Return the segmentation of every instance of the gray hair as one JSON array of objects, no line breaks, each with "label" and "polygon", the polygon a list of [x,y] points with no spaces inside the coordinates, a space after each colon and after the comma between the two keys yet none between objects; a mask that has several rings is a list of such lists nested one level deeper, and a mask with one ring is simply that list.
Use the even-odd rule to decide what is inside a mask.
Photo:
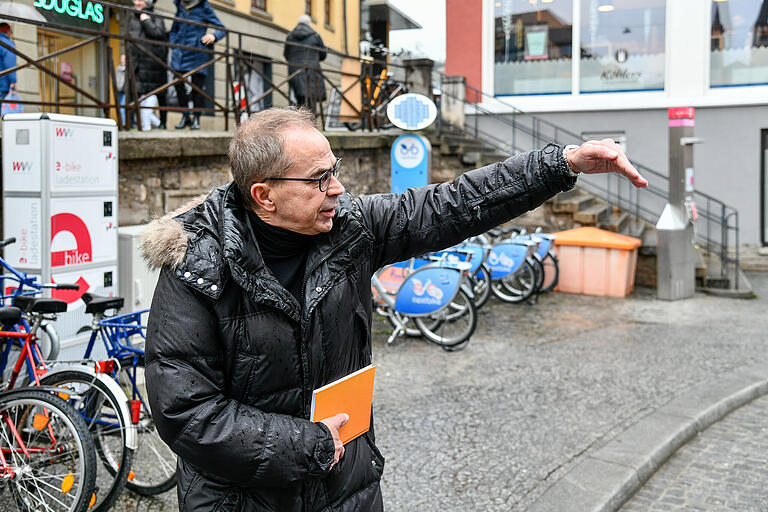
[{"label": "gray hair", "polygon": [[283,132],[288,128],[295,127],[316,129],[314,121],[314,114],[306,108],[287,107],[289,108],[271,108],[254,114],[238,127],[229,145],[228,152],[229,161],[234,180],[247,205],[254,206],[250,193],[251,186],[255,183],[263,182],[266,178],[283,177],[294,163],[284,150],[284,141]]},{"label": "gray hair", "polygon": [[303,14],[298,17],[297,24],[304,24],[310,26],[312,22],[312,18],[308,15],[307,14]]}]

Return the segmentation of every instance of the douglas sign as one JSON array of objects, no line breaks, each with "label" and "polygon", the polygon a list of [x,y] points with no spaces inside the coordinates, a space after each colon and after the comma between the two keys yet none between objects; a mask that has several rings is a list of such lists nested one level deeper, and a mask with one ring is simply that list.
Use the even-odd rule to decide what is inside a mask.
[{"label": "douglas sign", "polygon": [[88,21],[100,24],[104,21],[103,6],[99,3],[86,0],[35,0],[32,6],[48,11],[53,11],[73,18],[77,18]]}]

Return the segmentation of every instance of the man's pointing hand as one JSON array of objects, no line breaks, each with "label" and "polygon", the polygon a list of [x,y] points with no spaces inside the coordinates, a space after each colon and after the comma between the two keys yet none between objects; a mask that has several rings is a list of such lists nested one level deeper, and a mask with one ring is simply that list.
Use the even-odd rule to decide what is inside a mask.
[{"label": "man's pointing hand", "polygon": [[600,141],[590,141],[586,142],[576,149],[566,152],[566,158],[573,171],[589,174],[609,173],[613,172],[621,174],[628,178],[638,188],[647,187],[648,183],[630,162],[619,146],[611,139],[604,139]]}]

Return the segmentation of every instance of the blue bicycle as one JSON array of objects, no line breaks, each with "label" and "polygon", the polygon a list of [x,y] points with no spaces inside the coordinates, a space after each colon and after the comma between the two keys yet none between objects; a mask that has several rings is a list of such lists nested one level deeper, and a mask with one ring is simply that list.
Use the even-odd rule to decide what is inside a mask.
[{"label": "blue bicycle", "polygon": [[[467,278],[471,265],[464,261],[450,261],[444,256],[428,256],[424,258],[416,258],[382,268],[372,277],[372,289],[377,310],[393,324],[394,330],[386,342],[391,343],[401,334],[414,335],[414,331],[446,350],[455,350],[465,347],[477,325],[477,310],[473,300],[473,292]],[[409,326],[411,321],[415,324],[415,329]]]},{"label": "blue bicycle", "polygon": [[83,357],[90,358],[98,337],[100,339],[109,357],[119,362],[119,366],[111,373],[131,402],[137,428],[138,446],[133,458],[133,471],[127,482],[127,487],[137,493],[148,496],[163,493],[176,485],[176,456],[162,440],[157,432],[148,402],[144,375],[145,370],[144,346],[146,334],[146,320],[149,310],[144,310],[118,315],[117,313],[124,305],[124,299],[120,297],[104,297],[89,293],[82,295],[82,299],[86,304],[86,313],[93,315],[91,325],[81,328],[79,332],[92,332]]},{"label": "blue bicycle", "polygon": [[[67,304],[63,300],[35,297],[42,289],[77,290],[79,285],[37,283],[35,278],[17,270],[0,257],[0,262],[11,274],[3,276],[3,280],[13,283],[2,298],[13,301],[14,306],[0,307],[0,345],[3,349],[0,359],[0,374],[6,375],[5,386],[12,389],[18,382],[60,390],[57,394],[79,415],[91,437],[101,464],[94,462],[87,468],[95,474],[95,487],[88,491],[83,507],[87,505],[90,510],[102,512],[110,509],[123,489],[130,473],[133,453],[136,448],[136,433],[124,393],[115,381],[103,373],[114,367],[115,361],[57,361],[47,364],[38,345],[38,333],[46,322],[51,328],[58,313],[66,312]],[[16,241],[8,238],[0,243],[0,248]]]}]

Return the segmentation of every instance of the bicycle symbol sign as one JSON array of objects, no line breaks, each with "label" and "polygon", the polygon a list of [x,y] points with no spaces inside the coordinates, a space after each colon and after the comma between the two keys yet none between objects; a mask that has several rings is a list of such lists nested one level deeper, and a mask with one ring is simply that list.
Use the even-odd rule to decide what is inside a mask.
[{"label": "bicycle symbol sign", "polygon": [[425,137],[413,134],[405,134],[398,137],[393,143],[391,150],[391,192],[396,193],[403,193],[406,189],[423,186],[429,183],[431,145]]},{"label": "bicycle symbol sign", "polygon": [[407,135],[398,138],[393,153],[397,164],[406,169],[413,169],[420,165],[424,159],[425,154],[424,145],[417,136]]}]

